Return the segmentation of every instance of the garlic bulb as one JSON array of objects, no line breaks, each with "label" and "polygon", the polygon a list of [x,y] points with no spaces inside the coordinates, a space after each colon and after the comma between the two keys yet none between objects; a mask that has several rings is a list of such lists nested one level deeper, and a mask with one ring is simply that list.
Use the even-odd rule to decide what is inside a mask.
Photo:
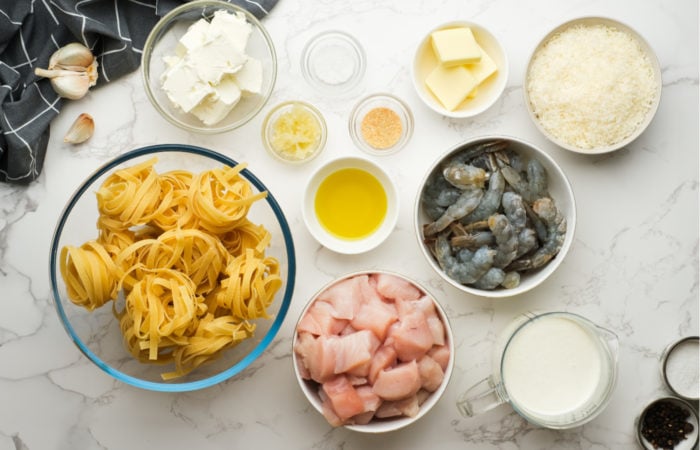
[{"label": "garlic bulb", "polygon": [[91,51],[80,43],[75,42],[67,45],[54,52],[50,58],[48,69],[36,68],[35,75],[50,78],[53,89],[62,97],[75,100],[81,98],[86,94],[90,87],[95,85],[98,77],[97,69],[98,63]]},{"label": "garlic bulb", "polygon": [[64,142],[74,144],[78,144],[84,142],[92,136],[94,132],[94,122],[93,117],[86,113],[81,113],[70,127],[64,138]]}]

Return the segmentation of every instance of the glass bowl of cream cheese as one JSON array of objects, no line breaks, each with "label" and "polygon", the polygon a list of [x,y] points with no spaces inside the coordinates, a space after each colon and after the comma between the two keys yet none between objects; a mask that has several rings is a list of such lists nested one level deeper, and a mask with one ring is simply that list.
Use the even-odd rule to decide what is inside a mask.
[{"label": "glass bowl of cream cheese", "polygon": [[276,53],[270,36],[258,19],[245,9],[227,2],[203,0],[190,2],[175,8],[157,23],[147,38],[142,55],[141,72],[147,96],[157,111],[169,122],[190,132],[212,134],[230,131],[244,125],[259,113],[269,99],[275,84],[277,71]]}]

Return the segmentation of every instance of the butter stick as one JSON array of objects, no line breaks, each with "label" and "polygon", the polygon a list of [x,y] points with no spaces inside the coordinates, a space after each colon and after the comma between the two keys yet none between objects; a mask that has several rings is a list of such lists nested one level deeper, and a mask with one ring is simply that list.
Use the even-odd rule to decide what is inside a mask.
[{"label": "butter stick", "polygon": [[465,66],[447,67],[439,65],[426,77],[426,85],[429,89],[442,104],[446,108],[451,111],[455,110],[468,96],[477,87],[478,83],[476,79]]},{"label": "butter stick", "polygon": [[434,31],[431,35],[432,48],[441,64],[446,67],[451,67],[466,64],[476,63],[480,61],[482,56],[482,52],[474,37],[470,28],[466,27],[460,27]]}]

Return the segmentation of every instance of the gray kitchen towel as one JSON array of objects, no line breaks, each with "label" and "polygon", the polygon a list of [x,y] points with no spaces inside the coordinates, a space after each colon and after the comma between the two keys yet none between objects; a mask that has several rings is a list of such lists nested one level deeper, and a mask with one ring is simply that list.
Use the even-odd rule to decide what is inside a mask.
[{"label": "gray kitchen towel", "polygon": [[[97,88],[139,68],[143,45],[149,32],[158,20],[174,7],[186,1],[179,0],[0,0],[0,131],[0,182],[26,184],[36,179],[41,173],[50,133],[50,122],[60,111],[65,101],[54,92],[49,80],[37,77],[34,73],[36,67],[46,68],[50,57],[57,49],[71,42],[81,42],[93,51],[98,61]],[[226,0],[247,9],[259,19],[268,14],[278,0]]]}]

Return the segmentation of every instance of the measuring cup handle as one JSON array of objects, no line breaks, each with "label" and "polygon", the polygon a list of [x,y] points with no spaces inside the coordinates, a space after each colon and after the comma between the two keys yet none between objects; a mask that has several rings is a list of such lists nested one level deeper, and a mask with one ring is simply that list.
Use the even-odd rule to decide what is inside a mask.
[{"label": "measuring cup handle", "polygon": [[480,381],[471,387],[457,398],[457,408],[464,417],[472,417],[476,415],[492,409],[506,402],[502,395],[499,392],[499,384],[494,382],[493,378],[490,376]]}]

